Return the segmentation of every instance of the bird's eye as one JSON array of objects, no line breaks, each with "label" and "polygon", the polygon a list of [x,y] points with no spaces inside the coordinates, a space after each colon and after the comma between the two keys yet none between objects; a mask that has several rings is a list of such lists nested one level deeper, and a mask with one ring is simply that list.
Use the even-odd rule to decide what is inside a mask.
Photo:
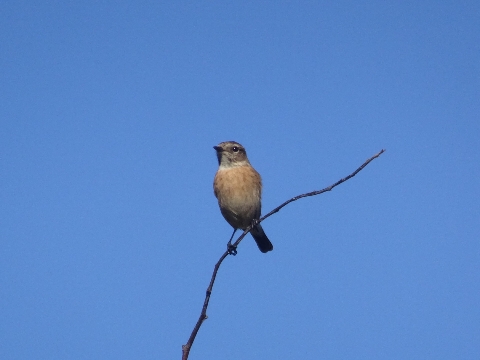
[{"label": "bird's eye", "polygon": [[239,150],[240,149],[236,146],[235,146],[232,148],[233,152],[238,152]]}]

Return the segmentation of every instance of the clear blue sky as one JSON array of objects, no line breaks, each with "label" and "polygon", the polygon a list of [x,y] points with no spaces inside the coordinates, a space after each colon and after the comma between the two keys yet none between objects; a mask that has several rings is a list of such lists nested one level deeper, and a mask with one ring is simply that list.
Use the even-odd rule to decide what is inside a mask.
[{"label": "clear blue sky", "polygon": [[0,16],[0,359],[177,359],[199,315],[214,264],[224,250],[232,230],[220,214],[211,186],[217,165],[213,144],[232,139],[245,145],[251,161],[264,179],[263,213],[295,195],[327,186],[348,174],[383,147],[388,151],[353,179],[329,193],[295,202],[262,223],[275,247],[273,253],[261,254],[250,236],[243,241],[236,257],[228,257],[220,271],[204,324],[191,351],[190,359],[480,359],[480,3],[476,1],[307,1],[119,2],[5,1]]}]

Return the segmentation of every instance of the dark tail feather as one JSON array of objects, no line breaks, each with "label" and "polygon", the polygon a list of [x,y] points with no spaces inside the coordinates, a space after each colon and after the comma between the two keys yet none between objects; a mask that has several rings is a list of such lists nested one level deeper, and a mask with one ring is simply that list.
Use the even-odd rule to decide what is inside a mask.
[{"label": "dark tail feather", "polygon": [[273,246],[272,244],[264,232],[262,227],[260,226],[262,225],[257,225],[257,226],[250,231],[250,232],[252,236],[256,242],[258,247],[262,253],[265,253],[273,250]]}]

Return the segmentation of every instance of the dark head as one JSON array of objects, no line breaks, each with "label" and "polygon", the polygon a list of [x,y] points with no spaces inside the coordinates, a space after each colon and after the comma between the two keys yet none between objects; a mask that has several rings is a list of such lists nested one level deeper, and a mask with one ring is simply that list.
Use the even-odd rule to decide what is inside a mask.
[{"label": "dark head", "polygon": [[234,141],[227,141],[221,143],[213,147],[216,151],[219,164],[220,168],[225,167],[223,168],[238,166],[248,165],[249,163],[246,153],[245,148],[240,144]]}]

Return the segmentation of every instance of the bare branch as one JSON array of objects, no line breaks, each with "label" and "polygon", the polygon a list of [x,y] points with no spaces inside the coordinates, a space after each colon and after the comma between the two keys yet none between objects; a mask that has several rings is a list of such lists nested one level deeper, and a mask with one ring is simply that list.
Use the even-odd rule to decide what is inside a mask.
[{"label": "bare branch", "polygon": [[[200,328],[203,322],[207,317],[206,313],[213,287],[219,268],[223,261],[229,254],[228,248],[222,255],[216,264],[208,287],[206,291],[206,295],[200,316],[186,344],[182,346],[182,360],[187,360],[188,358],[191,347]],[[265,215],[258,220],[257,224],[263,221],[283,208],[290,203],[305,197],[314,196],[330,191],[337,186],[350,179],[356,175],[368,165],[372,161],[380,156],[386,150],[382,149],[381,151],[367,160],[358,168],[354,172],[331,185],[321,190],[310,192],[296,196],[288,200]],[[249,226],[238,238],[233,245],[235,249],[250,230],[253,226]]]}]

